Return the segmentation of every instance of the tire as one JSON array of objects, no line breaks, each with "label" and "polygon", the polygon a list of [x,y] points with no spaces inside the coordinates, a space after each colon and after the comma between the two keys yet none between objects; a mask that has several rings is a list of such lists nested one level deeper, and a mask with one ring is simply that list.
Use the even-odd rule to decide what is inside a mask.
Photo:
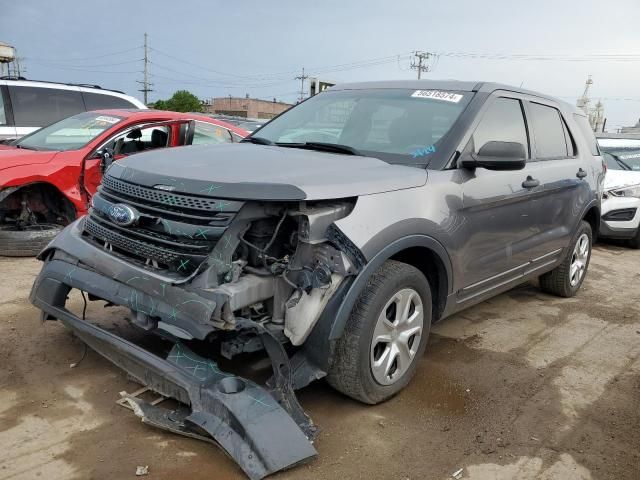
[{"label": "tire", "polygon": [[64,227],[52,224],[43,224],[41,225],[33,225],[23,230],[20,230],[13,226],[5,225],[0,225],[0,256],[15,257],[27,257],[36,256]]},{"label": "tire", "polygon": [[[425,350],[431,323],[431,290],[426,277],[415,267],[397,261],[387,260],[370,278],[358,298],[345,327],[342,337],[337,340],[332,361],[326,380],[333,388],[354,399],[369,404],[376,404],[387,400],[405,387],[414,375],[418,364]],[[379,339],[381,331],[388,332],[389,343],[381,342],[373,344],[373,337],[377,327],[382,329],[375,335]],[[376,359],[391,358],[396,355],[395,371],[393,362],[386,362],[391,367],[374,367]],[[403,303],[408,306],[408,317],[412,319],[405,322],[399,321],[403,316],[398,305]],[[420,309],[422,313],[422,329],[419,335],[413,333],[419,325]],[[386,318],[392,317],[397,326],[381,319],[384,312]],[[401,352],[392,348],[402,348],[403,344],[406,348]],[[403,356],[405,361],[402,369],[400,361]],[[393,372],[387,377],[386,371]]]},{"label": "tire", "polygon": [[[593,242],[592,230],[590,224],[585,221],[581,221],[578,229],[567,251],[567,254],[561,264],[554,269],[540,277],[540,287],[544,292],[567,298],[572,297],[578,292],[586,275],[590,260]],[[578,279],[572,275],[572,266],[575,262],[580,262],[582,272]],[[576,249],[579,241],[582,242],[586,238],[587,243],[587,250],[585,255],[579,254]],[[573,283],[574,279],[578,280]]]},{"label": "tire", "polygon": [[640,249],[640,228],[637,228],[635,236],[631,239],[629,241],[629,246],[632,248],[636,249]]}]

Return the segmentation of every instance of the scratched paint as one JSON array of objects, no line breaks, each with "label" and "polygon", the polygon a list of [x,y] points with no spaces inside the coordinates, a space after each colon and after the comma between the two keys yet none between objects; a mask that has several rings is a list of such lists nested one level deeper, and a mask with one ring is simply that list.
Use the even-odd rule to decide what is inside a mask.
[{"label": "scratched paint", "polygon": [[222,187],[219,185],[212,184],[212,185],[200,190],[200,192],[210,194],[214,191]]}]

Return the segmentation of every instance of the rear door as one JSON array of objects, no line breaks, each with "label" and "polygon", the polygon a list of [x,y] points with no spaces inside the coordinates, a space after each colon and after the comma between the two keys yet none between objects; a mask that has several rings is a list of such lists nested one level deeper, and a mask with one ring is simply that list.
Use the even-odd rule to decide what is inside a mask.
[{"label": "rear door", "polygon": [[[533,238],[539,233],[536,212],[540,205],[543,187],[539,185],[527,186],[525,181],[534,174],[535,166],[528,161],[524,169],[512,171],[495,171],[479,168],[472,170],[460,169],[461,186],[463,197],[463,207],[460,211],[462,224],[466,234],[461,236],[463,244],[459,247],[458,267],[462,273],[464,287],[458,292],[460,304],[475,299],[522,276],[530,258]],[[479,121],[464,150],[476,153],[489,141],[516,142],[523,144],[530,159],[529,137],[522,101],[517,95],[496,93],[488,100],[479,116]]]},{"label": "rear door", "polygon": [[543,268],[555,262],[562,255],[562,249],[568,245],[585,206],[591,197],[591,191],[586,179],[587,167],[578,155],[575,137],[568,128],[568,123],[558,108],[552,102],[536,99],[525,103],[527,115],[532,133],[533,156],[532,164],[537,166],[534,177],[543,185],[545,195],[541,201],[541,207],[537,214],[537,221],[540,227],[540,231],[535,240],[531,253],[532,268]]}]

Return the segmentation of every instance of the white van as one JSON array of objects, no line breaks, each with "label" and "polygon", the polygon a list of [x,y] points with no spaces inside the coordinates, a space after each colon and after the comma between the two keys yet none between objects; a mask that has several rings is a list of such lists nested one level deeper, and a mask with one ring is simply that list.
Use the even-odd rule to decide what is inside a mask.
[{"label": "white van", "polygon": [[147,108],[142,102],[121,92],[104,89],[96,85],[65,84],[59,83],[27,80],[23,78],[5,77],[0,77],[0,142],[18,138],[37,129],[78,113],[90,110],[103,109],[143,109]]}]

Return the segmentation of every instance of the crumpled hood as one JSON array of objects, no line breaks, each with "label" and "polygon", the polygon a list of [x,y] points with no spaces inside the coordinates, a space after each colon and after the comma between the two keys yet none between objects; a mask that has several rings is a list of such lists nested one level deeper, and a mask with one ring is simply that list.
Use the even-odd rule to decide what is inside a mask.
[{"label": "crumpled hood", "polygon": [[161,185],[163,189],[233,199],[276,200],[316,200],[351,197],[422,186],[426,183],[427,175],[426,169],[390,164],[375,158],[321,152],[292,148],[246,144],[242,143],[211,146],[197,146],[166,149],[138,154],[114,163],[108,171],[109,176],[150,187]]},{"label": "crumpled hood", "polygon": [[620,188],[627,186],[638,185],[640,184],[640,171],[614,170],[608,170],[605,176],[604,183],[604,190],[610,190]]},{"label": "crumpled hood", "polygon": [[0,170],[2,170],[18,166],[34,164],[41,164],[49,162],[60,152],[54,151],[37,151],[15,148],[15,147],[3,145],[0,149]]}]

